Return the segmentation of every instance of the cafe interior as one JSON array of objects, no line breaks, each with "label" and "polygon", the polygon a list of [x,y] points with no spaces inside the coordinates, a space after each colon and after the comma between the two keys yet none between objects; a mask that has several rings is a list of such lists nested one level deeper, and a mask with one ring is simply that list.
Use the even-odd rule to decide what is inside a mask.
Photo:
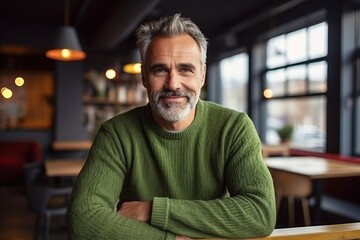
[{"label": "cafe interior", "polygon": [[[227,0],[223,1],[213,0],[57,0],[14,0],[0,2],[0,213],[0,239],[66,239],[66,199],[71,192],[72,184],[85,161],[93,139],[101,123],[118,114],[148,102],[146,91],[142,84],[139,54],[135,47],[135,30],[142,23],[175,13],[188,17],[198,25],[208,39],[206,83],[201,92],[201,98],[248,114],[253,121],[262,143],[263,158],[272,175],[276,194],[277,216],[276,228],[269,239],[360,239],[360,98],[360,0],[255,0],[249,1]],[[36,174],[43,174],[50,186],[39,188],[32,180]],[[36,162],[42,163],[41,173],[32,171],[28,166]],[[61,204],[54,209],[47,206],[51,204]]]}]

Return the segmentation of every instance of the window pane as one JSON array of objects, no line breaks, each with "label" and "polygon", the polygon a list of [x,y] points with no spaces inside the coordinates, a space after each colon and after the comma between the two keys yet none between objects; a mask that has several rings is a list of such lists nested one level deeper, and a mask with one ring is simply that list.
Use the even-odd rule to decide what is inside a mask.
[{"label": "window pane", "polygon": [[220,61],[220,66],[222,86],[222,104],[227,107],[240,111],[247,111],[247,102],[248,80],[248,56],[245,52],[237,55],[224,59]]},{"label": "window pane", "polygon": [[267,101],[266,106],[267,111],[266,130],[266,142],[270,144],[277,144],[280,140],[277,134],[276,130],[287,124],[293,125],[294,130],[291,142],[291,146],[298,149],[320,151],[324,151],[325,147],[326,132],[325,119],[326,114],[325,107],[325,96],[318,96],[316,97],[299,98],[295,99],[277,100],[276,99]]},{"label": "window pane", "polygon": [[308,69],[309,87],[309,91],[313,93],[316,92],[324,92],[324,94],[327,90],[327,62],[323,61],[319,62],[316,62],[308,65]]},{"label": "window pane", "polygon": [[286,61],[285,60],[285,35],[280,35],[269,40],[267,44],[267,66],[268,68],[272,68],[281,66],[285,65]]},{"label": "window pane", "polygon": [[272,92],[272,96],[284,96],[286,92],[286,87],[285,82],[286,84],[286,79],[285,70],[283,69],[280,69],[276,70],[268,71],[266,74],[266,88]]},{"label": "window pane", "polygon": [[327,23],[324,22],[319,24],[309,27],[309,55],[310,59],[326,56],[327,54],[327,36],[328,32]]},{"label": "window pane", "polygon": [[295,66],[287,68],[287,74],[289,83],[288,84],[288,92],[290,95],[293,94],[305,94],[306,92],[306,69],[305,65],[297,65],[299,66]]},{"label": "window pane", "polygon": [[286,51],[287,59],[288,63],[294,63],[306,60],[307,56],[307,38],[306,29],[302,29],[288,34],[286,38]]}]

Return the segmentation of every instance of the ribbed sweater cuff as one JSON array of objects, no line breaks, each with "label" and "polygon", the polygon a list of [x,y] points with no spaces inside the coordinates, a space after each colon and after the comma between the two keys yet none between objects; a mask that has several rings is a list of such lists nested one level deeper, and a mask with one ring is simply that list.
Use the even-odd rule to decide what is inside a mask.
[{"label": "ribbed sweater cuff", "polygon": [[176,240],[176,235],[174,233],[168,232],[166,234],[166,238],[164,239],[169,240]]},{"label": "ribbed sweater cuff", "polygon": [[152,212],[151,221],[151,225],[154,226],[163,230],[166,230],[167,228],[168,223],[169,207],[169,198],[160,197],[156,197],[153,199]]}]

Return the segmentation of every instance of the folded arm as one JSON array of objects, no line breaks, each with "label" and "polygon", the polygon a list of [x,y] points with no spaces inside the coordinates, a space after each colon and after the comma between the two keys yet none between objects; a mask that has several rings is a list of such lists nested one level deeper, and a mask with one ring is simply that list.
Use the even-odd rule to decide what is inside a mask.
[{"label": "folded arm", "polygon": [[175,235],[169,232],[150,225],[148,222],[136,220],[118,213],[117,210],[117,205],[122,187],[125,177],[125,166],[118,160],[120,157],[116,147],[112,146],[116,143],[107,140],[108,136],[105,132],[101,132],[94,142],[95,147],[91,150],[87,161],[76,180],[73,190],[68,210],[68,233],[69,239],[127,239],[132,240],[148,238],[149,239],[175,239]]},{"label": "folded arm", "polygon": [[198,200],[185,200],[162,198],[154,198],[152,212],[151,224],[165,231],[170,231],[177,234],[200,238],[220,237],[235,238],[242,238],[264,236],[268,235],[273,231],[275,224],[275,208],[273,198],[275,197],[271,193],[272,186],[268,185],[266,192],[244,192],[237,195],[208,201]]}]

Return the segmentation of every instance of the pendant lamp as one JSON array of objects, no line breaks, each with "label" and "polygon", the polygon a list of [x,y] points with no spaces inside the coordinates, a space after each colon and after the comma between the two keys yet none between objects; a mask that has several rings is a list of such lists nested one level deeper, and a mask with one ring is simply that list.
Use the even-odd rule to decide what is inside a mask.
[{"label": "pendant lamp", "polygon": [[85,52],[83,52],[76,32],[75,28],[69,25],[69,0],[65,0],[65,4],[64,15],[65,25],[61,27],[57,30],[56,39],[54,43],[54,47],[46,52],[46,56],[51,59],[55,60],[66,61],[76,61],[83,60],[86,56]]},{"label": "pendant lamp", "polygon": [[137,50],[133,50],[130,55],[129,60],[123,67],[123,71],[126,73],[133,74],[141,74],[141,61],[139,52]]}]

